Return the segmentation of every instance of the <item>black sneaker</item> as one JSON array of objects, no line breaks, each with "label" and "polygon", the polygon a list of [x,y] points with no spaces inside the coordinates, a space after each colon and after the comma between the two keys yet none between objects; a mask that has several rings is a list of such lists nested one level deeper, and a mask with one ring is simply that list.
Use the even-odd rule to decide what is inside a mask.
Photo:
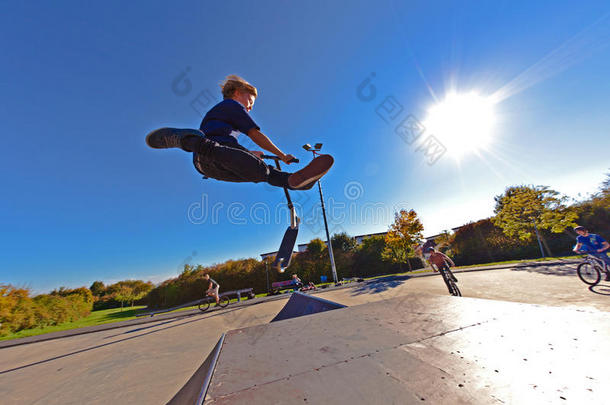
[{"label": "black sneaker", "polygon": [[164,128],[160,128],[149,133],[146,137],[146,143],[149,147],[157,149],[174,148],[182,148],[181,142],[182,138],[187,135],[193,135],[204,136],[202,132],[198,130],[190,129]]},{"label": "black sneaker", "polygon": [[331,155],[320,155],[315,158],[304,168],[290,175],[288,179],[289,188],[297,190],[305,190],[310,189],[314,186],[315,182],[327,173],[335,162]]}]

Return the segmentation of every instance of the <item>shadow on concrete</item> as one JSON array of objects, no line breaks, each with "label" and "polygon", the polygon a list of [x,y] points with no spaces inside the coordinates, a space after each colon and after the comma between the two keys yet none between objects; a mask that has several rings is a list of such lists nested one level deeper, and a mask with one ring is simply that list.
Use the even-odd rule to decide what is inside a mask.
[{"label": "shadow on concrete", "polygon": [[[101,344],[78,350],[46,359],[10,369],[0,371],[0,375],[5,374],[56,360],[78,354],[94,350],[130,340],[153,334],[162,331],[178,327],[208,319],[213,317],[240,310],[242,307],[232,309],[223,311],[218,311],[215,313],[202,317],[199,316],[197,319],[190,320],[174,325],[147,332],[137,335],[128,337],[111,342]],[[140,328],[113,336],[118,336],[126,333],[130,333],[139,330],[146,329],[144,328]],[[183,320],[185,319],[183,318],[175,320],[169,322],[173,322]],[[153,328],[159,326],[159,324],[157,324],[148,328]],[[187,318],[190,318],[200,314],[195,314]]]},{"label": "shadow on concrete", "polygon": [[139,315],[139,314],[147,312],[143,309],[127,309],[123,311],[116,312],[106,315],[107,318],[116,319],[125,318]]},{"label": "shadow on concrete", "polygon": [[559,265],[552,265],[548,266],[542,265],[532,266],[517,268],[511,268],[512,271],[528,272],[542,274],[546,275],[561,276],[577,276],[576,269],[577,266],[573,264],[563,264]]},{"label": "shadow on concrete", "polygon": [[[159,326],[175,322],[182,320],[182,318],[175,318],[170,320],[158,323],[153,324],[151,325],[138,328],[127,331],[112,335],[107,336],[102,339],[108,339],[119,336],[137,332],[148,329],[155,328]],[[188,316],[188,317],[195,316],[195,315],[196,314]]]},{"label": "shadow on concrete", "polygon": [[601,283],[594,286],[590,286],[589,289],[592,292],[599,295],[610,296],[610,282],[606,282],[605,284],[601,284]]},{"label": "shadow on concrete", "polygon": [[[132,333],[138,332],[144,330],[155,328],[162,325],[176,322],[193,317],[198,316],[202,316],[203,312],[197,311],[190,315],[183,317],[179,318],[175,318],[165,321],[159,320],[160,323],[150,324],[152,325],[137,328],[106,337],[104,339],[125,335]],[[179,326],[202,320],[208,319],[214,317],[237,311],[244,307],[235,307],[223,311],[220,309],[213,310],[207,313],[203,317],[174,326]],[[167,328],[162,328],[155,331],[154,332],[165,330],[171,327],[165,327]],[[145,334],[141,335],[138,336],[147,335]]]},{"label": "shadow on concrete", "polygon": [[354,296],[365,294],[374,294],[381,293],[400,286],[408,279],[412,278],[412,276],[406,276],[392,276],[384,277],[373,280],[363,283],[363,284],[353,288],[351,295]]}]

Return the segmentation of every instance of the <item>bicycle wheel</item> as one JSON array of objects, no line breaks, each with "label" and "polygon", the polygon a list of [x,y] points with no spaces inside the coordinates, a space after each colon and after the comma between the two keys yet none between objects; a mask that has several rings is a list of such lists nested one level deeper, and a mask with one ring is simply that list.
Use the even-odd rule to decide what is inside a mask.
[{"label": "bicycle wheel", "polygon": [[600,282],[601,274],[601,269],[597,266],[595,266],[588,262],[584,262],[579,264],[577,268],[577,273],[579,277],[585,284],[591,285],[595,285]]},{"label": "bicycle wheel", "polygon": [[455,283],[452,279],[449,279],[448,283],[448,287],[449,291],[452,296],[461,296],[461,293],[459,289]]},{"label": "bicycle wheel", "polygon": [[218,306],[222,307],[223,308],[229,305],[230,300],[228,296],[222,296],[220,297],[219,298],[219,302]]},{"label": "bicycle wheel", "polygon": [[450,275],[448,270],[446,269],[441,269],[440,271],[444,281],[447,287],[450,294],[450,295],[455,296],[461,296],[461,293],[459,289],[453,280],[452,274]]},{"label": "bicycle wheel", "polygon": [[458,280],[457,279],[450,269],[448,269],[446,270],[449,277],[454,283],[457,283]]},{"label": "bicycle wheel", "polygon": [[209,309],[210,305],[210,301],[207,299],[203,301],[199,304],[199,310],[203,312],[207,311]]}]

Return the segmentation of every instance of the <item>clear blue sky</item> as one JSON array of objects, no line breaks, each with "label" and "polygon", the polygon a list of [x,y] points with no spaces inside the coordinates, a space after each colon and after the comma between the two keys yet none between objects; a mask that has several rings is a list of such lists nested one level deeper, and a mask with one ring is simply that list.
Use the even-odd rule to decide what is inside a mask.
[{"label": "clear blue sky", "polygon": [[[609,167],[610,56],[607,1],[538,3],[525,1],[425,2],[383,0],[374,2],[208,2],[78,2],[2,2],[0,17],[0,73],[2,146],[0,150],[0,282],[29,286],[40,293],[58,286],[88,286],[94,280],[114,281],[129,278],[160,280],[177,274],[184,263],[209,264],[232,258],[253,257],[277,249],[288,220],[282,211],[276,220],[274,210],[283,203],[283,191],[261,184],[234,184],[202,179],[193,168],[188,154],[178,150],[154,151],[144,145],[145,133],[160,126],[198,127],[202,115],[190,105],[201,91],[209,90],[219,102],[218,82],[227,74],[240,74],[260,89],[252,117],[282,150],[307,160],[302,143],[324,142],[324,150],[334,155],[337,163],[323,181],[325,196],[333,208],[331,228],[354,235],[387,230],[395,205],[413,208],[421,215],[427,235],[491,215],[494,196],[513,184],[544,184],[574,197],[594,191]],[[491,95],[504,88],[513,90],[494,106],[497,117],[489,149],[454,160],[449,151],[431,166],[423,153],[394,134],[396,123],[409,113],[422,120],[428,108],[451,88]],[[397,122],[385,123],[376,112],[379,104],[390,95],[404,108]],[[372,73],[377,96],[369,102],[357,97],[357,87]],[[320,221],[301,227],[298,244],[324,235]],[[192,88],[185,96],[172,90],[172,82],[185,71]],[[293,196],[307,208],[318,205],[316,189]],[[266,205],[273,217],[261,225],[248,211]],[[209,217],[203,219],[198,205],[204,201]],[[219,215],[212,220],[212,206]]]}]

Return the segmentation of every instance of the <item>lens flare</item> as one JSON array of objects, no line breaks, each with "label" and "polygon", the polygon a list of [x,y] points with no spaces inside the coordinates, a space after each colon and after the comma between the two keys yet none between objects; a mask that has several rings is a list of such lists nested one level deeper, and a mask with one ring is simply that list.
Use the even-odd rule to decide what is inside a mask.
[{"label": "lens flare", "polygon": [[440,102],[429,109],[427,116],[423,123],[428,133],[435,136],[447,149],[447,153],[458,160],[468,153],[475,153],[489,146],[493,137],[493,128],[496,120],[494,110],[494,104],[490,99],[481,96],[475,92],[461,93],[451,92]]}]

